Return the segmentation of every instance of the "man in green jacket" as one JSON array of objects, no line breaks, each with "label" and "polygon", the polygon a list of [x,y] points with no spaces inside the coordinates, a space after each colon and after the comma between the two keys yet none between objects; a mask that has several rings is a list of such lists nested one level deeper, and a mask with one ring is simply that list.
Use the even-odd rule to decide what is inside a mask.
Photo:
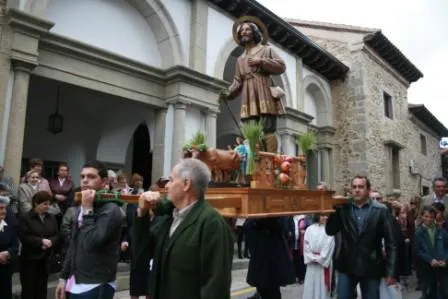
[{"label": "man in green jacket", "polygon": [[[210,171],[204,163],[196,159],[184,159],[173,168],[172,173],[166,186],[168,201],[163,201],[158,192],[146,192],[141,195],[133,229],[134,238],[133,257],[137,265],[148,267],[149,261],[153,259],[150,283],[151,293],[154,299],[230,299],[231,274],[234,240],[230,229],[220,214],[203,199],[210,179]],[[153,210],[157,219],[150,224],[149,206],[157,206]]]}]

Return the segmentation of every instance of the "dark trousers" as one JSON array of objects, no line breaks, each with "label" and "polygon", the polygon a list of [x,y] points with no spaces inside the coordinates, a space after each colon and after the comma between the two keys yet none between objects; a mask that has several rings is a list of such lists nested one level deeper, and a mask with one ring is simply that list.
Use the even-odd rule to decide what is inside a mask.
[{"label": "dark trousers", "polygon": [[301,282],[304,281],[306,272],[306,266],[304,262],[304,258],[303,255],[301,255],[299,250],[297,250],[293,249],[292,252],[293,261],[296,277],[300,283]]},{"label": "dark trousers", "polygon": [[238,253],[238,257],[241,258],[243,257],[242,250],[242,244],[244,240],[244,257],[248,257],[248,249],[247,242],[245,239],[244,227],[242,226],[236,226],[237,242]]},{"label": "dark trousers", "polygon": [[344,273],[339,273],[338,277],[337,290],[337,299],[356,299],[356,287],[358,283],[360,284],[362,299],[379,299],[379,288],[380,280],[378,279],[361,278],[348,275]]},{"label": "dark trousers", "polygon": [[280,287],[262,288],[257,287],[257,291],[260,298],[261,296],[261,299],[280,299],[282,298],[281,294]]},{"label": "dark trousers", "polygon": [[12,298],[12,274],[13,274],[12,270],[12,266],[8,264],[9,265],[0,265],[0,297],[3,298]]},{"label": "dark trousers", "polygon": [[27,260],[22,258],[20,261],[20,280],[22,288],[21,299],[47,299],[47,284],[48,280],[47,263],[47,259],[35,260]]},{"label": "dark trousers", "polygon": [[87,292],[79,294],[70,294],[70,299],[113,299],[115,291],[113,287],[112,287],[108,284],[103,284]]},{"label": "dark trousers", "polygon": [[434,298],[443,299],[448,299],[448,269],[439,269],[433,268],[428,264],[426,263],[422,265],[422,299],[430,299]]}]

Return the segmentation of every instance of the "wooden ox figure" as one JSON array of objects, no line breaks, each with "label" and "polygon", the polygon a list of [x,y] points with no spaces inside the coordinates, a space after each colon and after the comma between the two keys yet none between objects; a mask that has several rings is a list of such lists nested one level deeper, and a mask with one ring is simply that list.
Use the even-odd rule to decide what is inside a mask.
[{"label": "wooden ox figure", "polygon": [[185,152],[183,157],[189,157],[198,159],[204,162],[209,168],[212,174],[212,181],[216,183],[220,183],[229,182],[231,177],[232,173],[236,170],[238,174],[237,179],[237,183],[245,183],[240,180],[245,181],[241,172],[241,166],[240,168],[241,159],[240,155],[236,152],[232,150],[223,150],[211,148],[204,152],[199,151],[193,148],[190,155],[185,155]]}]

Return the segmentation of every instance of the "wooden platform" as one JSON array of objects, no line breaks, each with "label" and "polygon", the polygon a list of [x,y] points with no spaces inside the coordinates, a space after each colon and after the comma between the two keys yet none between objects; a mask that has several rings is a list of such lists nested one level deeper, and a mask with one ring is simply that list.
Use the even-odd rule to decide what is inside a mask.
[{"label": "wooden platform", "polygon": [[[301,214],[328,213],[333,211],[334,204],[342,204],[346,202],[346,198],[333,198],[333,191],[301,190],[297,190],[249,188],[209,188],[206,194],[205,199],[225,217],[238,218],[259,218],[285,216]],[[139,196],[131,195],[121,195],[120,198],[125,201],[131,203],[138,203]],[[76,199],[81,201],[81,193],[76,193]],[[109,195],[102,195],[103,199],[109,197]]]},{"label": "wooden platform", "polygon": [[239,188],[210,188],[206,195],[206,200],[214,207],[219,210],[224,217],[261,218],[294,215],[301,214],[328,213],[332,212],[334,204],[342,204],[346,202],[346,198],[334,199],[332,191],[287,190],[281,189]]}]

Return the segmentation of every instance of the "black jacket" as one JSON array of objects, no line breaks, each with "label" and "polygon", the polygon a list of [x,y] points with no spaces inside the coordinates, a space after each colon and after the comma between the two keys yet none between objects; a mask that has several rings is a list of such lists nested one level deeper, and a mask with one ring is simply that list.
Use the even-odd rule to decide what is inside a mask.
[{"label": "black jacket", "polygon": [[[19,230],[20,240],[22,244],[21,254],[21,258],[27,260],[41,260],[49,257],[51,252],[56,248],[59,240],[59,234],[57,222],[53,215],[46,213],[42,221],[38,215],[32,208],[30,211],[22,215],[19,225]],[[52,248],[48,249],[42,249],[42,239],[49,239],[52,243]]]},{"label": "black jacket", "polygon": [[116,203],[111,201],[106,203],[95,203],[93,215],[84,215],[82,224],[79,228],[78,221],[74,221],[72,229],[72,236],[61,274],[61,278],[67,279],[74,274],[77,283],[93,284],[98,283],[107,283],[116,279],[117,265],[119,257],[119,244],[123,217],[120,208]]},{"label": "black jacket", "polygon": [[[375,201],[371,202],[372,207],[366,219],[362,230],[359,233],[353,214],[353,207],[351,203],[336,207],[336,211],[329,216],[326,227],[327,234],[331,236],[341,232],[340,254],[335,258],[334,264],[337,270],[343,273],[359,277],[372,278],[378,279],[382,277],[395,277],[397,252],[394,230],[391,224],[391,218],[386,207]],[[384,239],[387,256],[386,260],[383,259],[382,252],[382,240]]]}]

